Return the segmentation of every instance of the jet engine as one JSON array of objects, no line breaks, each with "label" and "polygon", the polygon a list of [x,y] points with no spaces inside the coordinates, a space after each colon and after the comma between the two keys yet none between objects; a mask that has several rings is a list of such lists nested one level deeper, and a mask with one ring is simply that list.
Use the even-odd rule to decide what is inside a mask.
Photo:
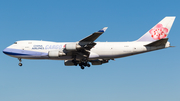
[{"label": "jet engine", "polygon": [[108,63],[109,61],[110,60],[99,59],[98,60],[94,60],[90,61],[92,65],[102,65],[104,63]]},{"label": "jet engine", "polygon": [[76,64],[71,60],[65,60],[64,63],[65,66],[74,66]]},{"label": "jet engine", "polygon": [[65,56],[66,54],[66,53],[59,51],[49,51],[48,56],[52,58],[60,57],[61,56]]},{"label": "jet engine", "polygon": [[76,51],[82,48],[79,44],[75,43],[69,43],[65,45],[65,50],[70,51]]}]

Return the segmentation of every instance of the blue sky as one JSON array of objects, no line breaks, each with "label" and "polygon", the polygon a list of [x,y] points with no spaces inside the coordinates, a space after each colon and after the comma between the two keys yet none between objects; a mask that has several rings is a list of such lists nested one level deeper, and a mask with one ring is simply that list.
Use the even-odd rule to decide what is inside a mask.
[{"label": "blue sky", "polygon": [[78,67],[73,66],[69,67],[64,67],[64,61],[52,60],[23,60],[23,66],[19,68],[17,59],[8,56],[0,52],[0,101],[180,101],[180,70],[179,53],[180,49],[179,42],[180,9],[180,0],[174,0],[170,1],[166,0],[151,0],[147,1],[143,0],[128,0],[124,1],[116,0],[68,0],[64,1],[56,0],[20,0],[16,1],[12,0],[0,0],[0,49],[1,51],[8,46],[19,40],[43,40],[59,42],[77,41],[104,27],[109,27],[105,33],[96,40],[99,41],[131,41],[136,40],[162,19],[166,16],[177,16],[169,35],[169,40],[172,46],[177,46],[174,48],[170,48],[142,54],[119,59],[100,66],[93,66],[82,70]]}]

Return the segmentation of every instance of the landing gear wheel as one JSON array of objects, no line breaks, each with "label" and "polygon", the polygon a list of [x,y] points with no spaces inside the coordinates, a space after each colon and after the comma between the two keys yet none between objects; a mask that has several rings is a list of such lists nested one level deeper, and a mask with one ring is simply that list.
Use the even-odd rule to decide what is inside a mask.
[{"label": "landing gear wheel", "polygon": [[90,64],[88,62],[87,67],[90,67]]},{"label": "landing gear wheel", "polygon": [[83,68],[84,70],[84,66],[80,66],[82,70]]},{"label": "landing gear wheel", "polygon": [[83,66],[81,62],[79,65],[80,67]]},{"label": "landing gear wheel", "polygon": [[79,64],[75,63],[73,64],[76,66]]},{"label": "landing gear wheel", "polygon": [[22,66],[21,60],[22,62],[21,58],[18,58],[19,62],[19,64],[17,65]]},{"label": "landing gear wheel", "polygon": [[22,63],[17,64],[20,66],[22,66]]}]

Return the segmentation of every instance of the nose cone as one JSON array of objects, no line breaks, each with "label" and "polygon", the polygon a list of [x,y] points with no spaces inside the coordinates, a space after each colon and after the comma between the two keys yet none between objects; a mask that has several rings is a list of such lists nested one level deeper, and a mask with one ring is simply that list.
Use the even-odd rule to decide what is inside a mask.
[{"label": "nose cone", "polygon": [[8,55],[10,52],[11,51],[7,48],[6,47],[3,51],[3,53]]}]

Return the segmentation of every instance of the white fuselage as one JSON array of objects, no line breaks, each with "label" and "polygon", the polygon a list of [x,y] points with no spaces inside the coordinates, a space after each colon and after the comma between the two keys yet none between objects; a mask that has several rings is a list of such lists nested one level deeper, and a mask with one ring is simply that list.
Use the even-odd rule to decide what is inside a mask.
[{"label": "white fuselage", "polygon": [[59,43],[61,42],[40,41],[31,40],[19,41],[16,42],[12,45],[4,49],[3,52],[7,55],[17,58],[18,58],[19,62],[19,66],[22,66],[21,59],[43,59],[60,60],[64,60],[65,67],[66,66],[75,66],[79,65],[83,70],[85,66],[90,67],[89,61],[92,65],[100,65],[104,63],[108,63],[109,60],[113,60],[115,58],[119,58],[133,55],[142,53],[156,50],[165,48],[170,47],[170,44],[167,37],[168,35],[175,18],[174,16],[170,17],[166,17],[163,19],[157,24],[143,35],[138,40],[130,42],[95,42],[96,39],[106,31],[108,27],[105,27],[96,32],[95,32],[88,36],[76,42],[65,42]]},{"label": "white fuselage", "polygon": [[[48,54],[50,51],[54,51],[63,50],[66,44],[71,42],[64,42],[62,43],[58,42],[42,41],[26,40],[28,41],[16,41],[18,42],[8,47],[3,51],[5,51],[8,53],[5,53],[13,57],[25,59],[47,59],[66,60],[72,60],[72,56],[71,54],[63,56],[52,58],[48,56]],[[171,43],[167,42],[165,46],[153,47],[148,47],[143,45],[145,45],[151,42],[138,42],[134,41],[132,42],[96,42],[96,44],[90,51],[89,60],[100,59],[110,59],[119,58],[123,57],[137,54],[146,52],[160,49],[169,47]],[[77,57],[78,60],[81,57]]]}]

